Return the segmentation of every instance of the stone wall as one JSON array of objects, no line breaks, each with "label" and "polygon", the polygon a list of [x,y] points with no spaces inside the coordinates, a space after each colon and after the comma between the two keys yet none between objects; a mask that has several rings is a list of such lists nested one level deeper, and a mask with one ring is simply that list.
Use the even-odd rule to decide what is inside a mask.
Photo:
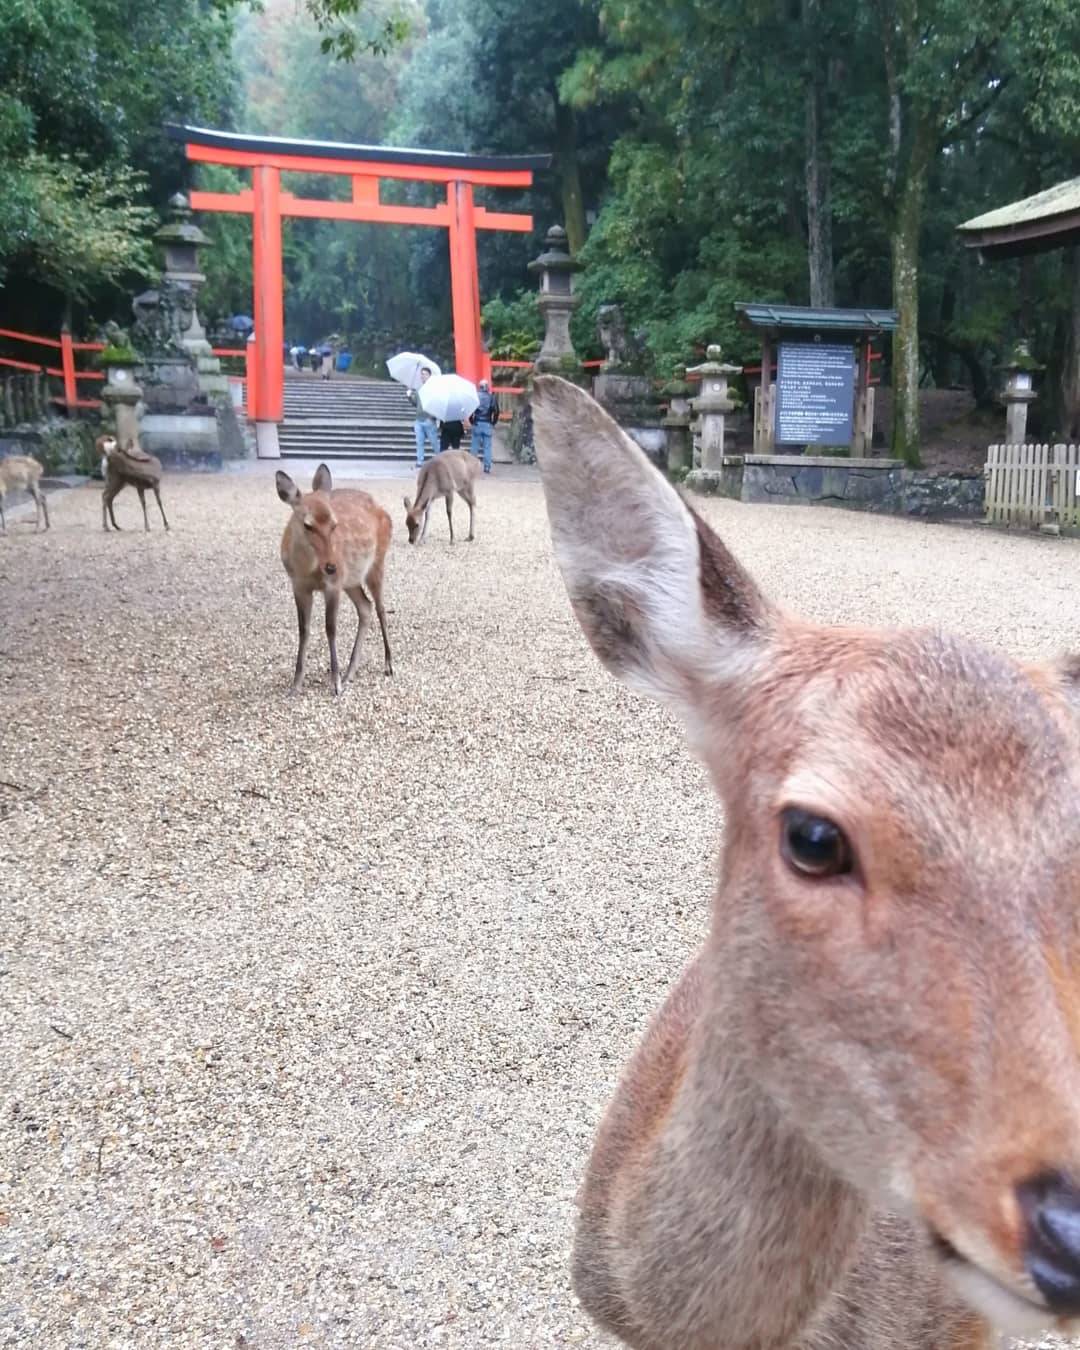
[{"label": "stone wall", "polygon": [[719,471],[694,470],[685,481],[690,490],[752,503],[817,504],[930,518],[975,518],[984,515],[984,475],[958,472],[935,474],[907,469],[901,460],[803,456],[746,456],[726,456]]}]

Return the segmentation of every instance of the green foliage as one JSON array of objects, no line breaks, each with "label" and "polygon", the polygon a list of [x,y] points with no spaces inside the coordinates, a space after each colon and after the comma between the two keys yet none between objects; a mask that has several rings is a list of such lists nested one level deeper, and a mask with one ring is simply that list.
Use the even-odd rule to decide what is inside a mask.
[{"label": "green foliage", "polygon": [[121,302],[116,287],[138,279],[151,263],[146,237],[156,220],[147,203],[161,204],[183,182],[183,151],[164,136],[167,119],[227,123],[232,92],[229,5],[201,0],[102,0],[12,0],[0,7],[0,282],[5,283],[5,309],[36,325],[54,327],[60,305],[80,301],[107,312]]},{"label": "green foliage", "polygon": [[107,345],[101,352],[97,353],[97,363],[100,367],[117,366],[133,366],[138,364],[140,360],[139,354],[129,345],[125,346]]},{"label": "green foliage", "polygon": [[482,308],[482,320],[490,356],[499,359],[521,361],[531,360],[539,350],[543,333],[543,325],[535,291],[523,289],[510,301],[497,297]]},{"label": "green foliage", "polygon": [[[201,253],[201,262],[206,278],[200,297],[203,319],[213,325],[237,313],[249,313],[252,302],[252,225],[250,217],[228,213],[207,213],[199,222],[212,244]],[[228,167],[208,164],[198,166],[197,183],[202,190],[233,193],[240,191],[244,185],[239,172]]]},{"label": "green foliage", "polygon": [[[33,151],[14,168],[11,186],[18,203],[15,236],[21,246],[15,255],[24,271],[63,296],[84,301],[102,284],[118,284],[131,276],[148,275],[153,267],[148,233],[157,220],[154,213],[136,200],[145,188],[144,176],[122,164],[109,170],[89,169],[65,155],[52,160]],[[9,222],[13,202],[7,199]]]},{"label": "green foliage", "polygon": [[373,25],[369,6],[362,0],[306,0],[306,8],[321,35],[319,46],[320,52],[345,62],[354,62],[364,52],[385,55],[406,39],[410,32],[410,21],[403,12],[395,12],[379,16]]}]

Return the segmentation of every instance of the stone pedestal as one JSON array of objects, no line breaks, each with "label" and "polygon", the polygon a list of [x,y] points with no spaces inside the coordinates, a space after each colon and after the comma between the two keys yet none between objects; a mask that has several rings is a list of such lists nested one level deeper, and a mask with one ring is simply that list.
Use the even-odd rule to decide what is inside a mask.
[{"label": "stone pedestal", "polygon": [[662,389],[662,395],[668,399],[669,406],[668,411],[662,422],[666,435],[667,468],[670,474],[692,469],[691,412],[690,397],[692,389],[685,377],[686,367],[680,366],[675,369],[674,378]]},{"label": "stone pedestal", "polygon": [[707,361],[687,372],[700,376],[700,394],[691,402],[700,426],[701,470],[719,473],[722,467],[725,448],[725,415],[735,410],[736,404],[729,396],[728,385],[730,377],[741,372],[741,367],[725,364],[721,360],[722,350],[719,345],[710,345],[706,350]]},{"label": "stone pedestal", "polygon": [[122,449],[130,443],[137,447],[141,444],[140,419],[144,409],[142,388],[136,379],[134,366],[127,364],[108,364],[107,369],[107,380],[102,390],[101,398],[114,417],[116,441]]},{"label": "stone pedestal", "polygon": [[593,396],[645,452],[660,464],[666,461],[666,434],[663,423],[662,409],[657,401],[652,380],[645,375],[602,372],[594,379]]},{"label": "stone pedestal", "polygon": [[258,459],[281,459],[278,431],[278,423],[266,421],[259,421],[255,423],[256,445],[256,451]]}]

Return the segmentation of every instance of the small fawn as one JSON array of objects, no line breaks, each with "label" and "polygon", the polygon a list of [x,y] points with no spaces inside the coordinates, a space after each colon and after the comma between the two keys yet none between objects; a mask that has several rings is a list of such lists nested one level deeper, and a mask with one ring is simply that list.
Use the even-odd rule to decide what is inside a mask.
[{"label": "small fawn", "polygon": [[44,467],[33,457],[13,455],[0,460],[0,532],[7,534],[4,507],[7,492],[20,489],[28,491],[35,501],[35,532],[40,528],[40,521],[43,514],[46,530],[51,529],[46,498],[39,486]]},{"label": "small fawn", "polygon": [[600,407],[576,386],[547,376],[535,380],[534,434],[557,560],[575,613],[598,658],[623,681],[680,711],[727,813],[722,868],[707,937],[627,1065],[600,1128],[580,1194],[573,1280],[594,1320],[637,1350],[972,1350],[1006,1334],[1076,1329],[1080,1298],[1080,658],[1033,668],[941,632],[820,628],[787,616],[766,599],[720,540]]},{"label": "small fawn", "polygon": [[417,494],[415,504],[406,496],[404,500],[409,543],[422,542],[426,534],[431,507],[434,501],[440,497],[445,499],[451,544],[454,540],[452,512],[452,500],[455,490],[467,504],[469,509],[469,528],[468,541],[474,541],[475,501],[475,481],[481,470],[481,461],[464,450],[448,450],[438,454],[420,469],[417,482]]},{"label": "small fawn", "polygon": [[130,485],[136,488],[143,512],[145,533],[150,531],[145,495],[147,487],[152,490],[159,507],[165,530],[169,532],[169,526],[164,510],[160,493],[162,466],[160,460],[135,445],[130,439],[121,450],[115,436],[105,435],[96,439],[95,446],[101,458],[102,471],[105,482],[102,498],[102,529],[107,533],[110,519],[114,530],[120,531],[113,508],[113,500],[125,486]]},{"label": "small fawn", "polygon": [[[325,593],[325,620],[331,660],[331,682],[336,695],[354,674],[374,604],[383,639],[386,676],[392,675],[391,654],[382,599],[383,573],[393,525],[387,512],[365,491],[333,488],[330,469],[321,463],[315,473],[311,492],[303,495],[290,477],[280,470],[275,476],[278,496],[293,509],[281,541],[281,560],[292,583],[298,619],[299,641],[292,692],[299,692],[303,682],[314,592]],[[344,680],[340,675],[336,643],[337,614],[342,591],[352,600],[358,614],[358,628]]]}]

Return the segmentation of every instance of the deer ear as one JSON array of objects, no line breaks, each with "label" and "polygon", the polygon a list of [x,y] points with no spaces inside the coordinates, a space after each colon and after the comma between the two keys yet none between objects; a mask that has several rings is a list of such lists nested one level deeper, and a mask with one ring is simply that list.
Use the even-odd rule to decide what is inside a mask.
[{"label": "deer ear", "polygon": [[321,463],[318,467],[313,478],[312,491],[329,493],[332,489],[332,478],[331,473],[328,467],[325,463]]},{"label": "deer ear", "polygon": [[412,507],[411,500],[409,496],[404,496],[403,501],[406,511],[410,511]]},{"label": "deer ear", "polygon": [[615,675],[634,687],[685,708],[703,679],[711,683],[737,668],[738,658],[755,650],[772,620],[772,611],[757,588],[720,541],[598,404],[578,387],[550,375],[535,379],[532,403],[535,448],[542,477],[555,552],[576,616],[597,656]]},{"label": "deer ear", "polygon": [[287,504],[294,507],[299,503],[301,496],[299,489],[289,475],[280,470],[275,473],[275,480],[278,497]]}]

